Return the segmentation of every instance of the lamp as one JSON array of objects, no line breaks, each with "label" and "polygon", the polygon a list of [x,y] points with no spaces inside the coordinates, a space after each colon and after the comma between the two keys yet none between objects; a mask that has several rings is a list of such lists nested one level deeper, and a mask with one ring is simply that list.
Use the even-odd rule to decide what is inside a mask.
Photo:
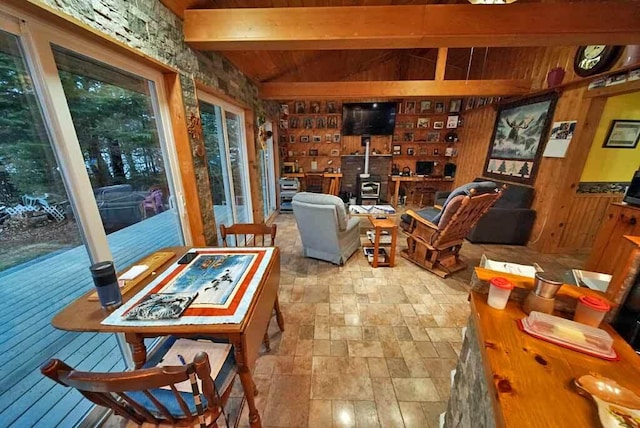
[{"label": "lamp", "polygon": [[468,0],[470,3],[475,4],[508,4],[513,3],[518,0]]}]

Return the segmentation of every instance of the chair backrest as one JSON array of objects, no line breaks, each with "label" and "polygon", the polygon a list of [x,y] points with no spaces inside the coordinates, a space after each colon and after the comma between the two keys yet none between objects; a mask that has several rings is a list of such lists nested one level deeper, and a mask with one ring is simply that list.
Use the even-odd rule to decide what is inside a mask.
[{"label": "chair backrest", "polygon": [[313,193],[323,193],[324,176],[323,173],[305,173],[305,191]]},{"label": "chair backrest", "polygon": [[442,248],[457,244],[462,242],[464,238],[479,220],[500,197],[502,193],[502,191],[481,194],[476,196],[472,189],[469,196],[458,195],[450,201],[444,211],[438,224],[438,230],[432,238],[432,245],[436,248]]},{"label": "chair backrest", "polygon": [[[269,226],[263,223],[262,224],[254,223],[240,223],[229,226],[221,225],[220,228],[221,237],[223,241],[223,246],[228,248],[230,243],[228,239],[231,236],[235,237],[233,246],[248,246],[252,240],[253,246],[275,246],[275,241],[277,230],[277,225],[275,224]],[[269,245],[265,244],[265,237],[269,236],[270,240]],[[242,235],[243,241],[239,240]]]},{"label": "chair backrest", "polygon": [[[167,423],[196,423],[203,420],[201,416],[210,420],[217,418],[221,411],[222,402],[216,392],[214,382],[210,375],[211,369],[207,353],[201,352],[194,357],[194,362],[181,366],[167,366],[123,372],[103,373],[77,371],[60,360],[52,359],[41,367],[42,374],[62,385],[75,388],[85,397],[94,403],[111,409],[117,414],[140,425],[145,422],[154,424]],[[202,403],[206,403],[206,408],[193,398],[193,393],[182,393],[177,390],[175,385],[188,380],[190,372],[202,381],[202,391],[199,390],[196,380],[192,380],[192,388],[205,397]],[[167,386],[171,389],[159,389]]]}]

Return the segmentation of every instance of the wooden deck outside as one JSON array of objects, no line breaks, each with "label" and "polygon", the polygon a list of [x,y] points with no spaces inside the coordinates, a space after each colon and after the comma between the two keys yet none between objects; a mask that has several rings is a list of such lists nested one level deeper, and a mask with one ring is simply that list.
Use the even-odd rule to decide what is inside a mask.
[{"label": "wooden deck outside", "polygon": [[[90,289],[93,285],[88,268],[90,264],[84,245],[59,254],[29,264],[23,269],[13,269],[7,274],[0,274],[0,321],[3,328],[0,334],[0,353],[2,360],[0,371],[0,425],[21,427],[34,426],[75,426],[93,406],[74,390],[60,386],[40,374],[39,366],[51,357],[62,359],[72,366],[83,370],[102,371],[124,370],[124,364],[114,335],[66,332],[54,329],[49,320],[63,307]],[[121,269],[156,249],[182,244],[174,212],[165,212],[111,234],[108,239],[117,267]]]}]

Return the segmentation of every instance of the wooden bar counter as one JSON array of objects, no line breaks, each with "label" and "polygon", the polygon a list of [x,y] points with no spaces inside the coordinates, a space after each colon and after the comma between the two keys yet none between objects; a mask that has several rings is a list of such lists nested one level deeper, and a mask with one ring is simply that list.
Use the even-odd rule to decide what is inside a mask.
[{"label": "wooden bar counter", "polygon": [[472,291],[470,295],[471,313],[457,367],[445,420],[445,427],[600,427],[595,404],[590,399],[578,394],[573,384],[574,379],[585,374],[594,373],[611,379],[640,395],[640,358],[628,344],[608,326],[604,327],[614,339],[614,348],[620,357],[620,361],[608,361],[583,354],[534,338],[519,330],[515,320],[526,317],[519,303],[510,302],[504,311],[497,310],[487,306],[487,296]]}]

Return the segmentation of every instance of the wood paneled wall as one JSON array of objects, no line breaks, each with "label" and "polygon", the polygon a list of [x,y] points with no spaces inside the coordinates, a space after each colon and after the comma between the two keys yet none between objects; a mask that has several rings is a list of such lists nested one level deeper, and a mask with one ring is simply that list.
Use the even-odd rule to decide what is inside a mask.
[{"label": "wood paneled wall", "polygon": [[496,115],[496,111],[495,106],[485,106],[465,113],[465,120],[464,127],[460,128],[458,132],[461,141],[458,158],[456,162],[457,165],[454,188],[474,180],[473,179],[482,175],[485,160],[487,153]]},{"label": "wood paneled wall", "polygon": [[560,251],[583,250],[590,249],[593,245],[597,234],[606,212],[611,203],[622,201],[622,195],[618,194],[576,194],[572,201],[569,211],[569,216],[559,241],[558,247]]}]

